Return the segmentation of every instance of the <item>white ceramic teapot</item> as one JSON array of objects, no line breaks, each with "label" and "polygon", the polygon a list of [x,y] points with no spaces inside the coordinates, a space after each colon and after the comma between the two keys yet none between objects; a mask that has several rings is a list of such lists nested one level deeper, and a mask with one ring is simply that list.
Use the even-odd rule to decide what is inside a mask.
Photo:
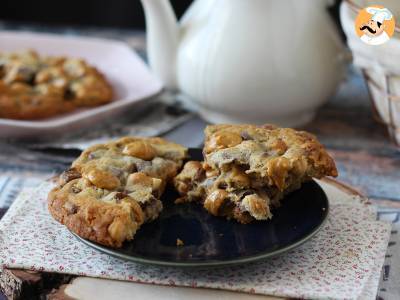
[{"label": "white ceramic teapot", "polygon": [[150,66],[169,89],[177,88],[197,104],[200,114],[208,121],[215,123],[274,123],[287,126],[295,126],[305,123],[313,117],[315,110],[333,94],[341,77],[343,66],[341,56],[342,44],[326,10],[326,0],[195,0],[182,18],[179,25],[168,0],[142,0],[146,16],[148,51]]}]

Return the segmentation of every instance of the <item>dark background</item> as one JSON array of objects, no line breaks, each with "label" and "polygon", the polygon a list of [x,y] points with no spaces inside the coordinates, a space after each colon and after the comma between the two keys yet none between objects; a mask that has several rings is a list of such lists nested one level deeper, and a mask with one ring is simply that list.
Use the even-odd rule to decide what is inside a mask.
[{"label": "dark background", "polygon": [[[144,16],[142,7],[139,0],[40,0],[0,0],[0,20],[7,21],[20,22],[33,24],[37,23],[49,25],[76,25],[87,26],[116,27],[138,29],[144,29]],[[179,17],[190,4],[193,0],[176,0],[172,2],[176,13]]]},{"label": "dark background", "polygon": [[[143,11],[139,0],[35,0],[0,0],[0,20],[19,23],[47,25],[74,26],[116,27],[120,28],[139,29],[144,29],[145,24]],[[180,17],[193,0],[171,0],[177,16]],[[338,21],[338,6],[341,0],[336,0],[336,5],[329,10],[337,23]],[[252,0],[243,0],[247,2]],[[282,2],[287,0],[278,0]]]}]

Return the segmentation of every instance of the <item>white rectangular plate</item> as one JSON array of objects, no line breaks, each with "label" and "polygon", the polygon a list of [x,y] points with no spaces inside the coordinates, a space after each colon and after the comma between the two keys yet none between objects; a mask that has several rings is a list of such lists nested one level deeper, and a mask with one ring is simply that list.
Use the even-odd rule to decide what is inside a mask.
[{"label": "white rectangular plate", "polygon": [[0,52],[21,51],[28,49],[36,50],[41,55],[51,55],[84,58],[89,64],[93,65],[101,71],[112,85],[115,93],[113,101],[105,105],[92,108],[76,110],[70,113],[57,116],[48,119],[29,121],[14,120],[0,118],[0,138],[20,137],[40,138],[44,136],[59,134],[68,130],[73,130],[96,124],[117,115],[122,112],[129,112],[131,109],[133,113],[148,102],[149,98],[162,91],[162,83],[155,77],[137,54],[123,42],[96,38],[69,36],[24,32],[0,31]]}]

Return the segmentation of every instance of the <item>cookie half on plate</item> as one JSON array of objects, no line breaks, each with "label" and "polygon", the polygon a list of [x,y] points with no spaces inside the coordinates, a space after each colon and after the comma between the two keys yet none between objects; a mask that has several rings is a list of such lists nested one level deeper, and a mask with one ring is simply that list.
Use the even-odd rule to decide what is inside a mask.
[{"label": "cookie half on plate", "polygon": [[187,155],[187,148],[160,138],[145,138],[127,137],[113,142],[92,146],[83,152],[77,160],[73,162],[71,168],[62,174],[59,179],[58,184],[49,194],[48,203],[49,211],[55,219],[80,236],[95,242],[112,247],[120,247],[124,241],[133,239],[136,232],[143,223],[151,221],[157,218],[162,209],[160,198],[167,183],[175,177]]},{"label": "cookie half on plate", "polygon": [[271,208],[279,206],[280,200],[287,194],[299,188],[302,183],[313,178],[320,178],[326,176],[337,176],[337,170],[333,160],[314,136],[306,132],[287,128],[279,128],[274,126],[236,125],[213,125],[206,128],[205,133],[204,162],[190,162],[186,163],[183,170],[174,180],[175,187],[182,196],[177,202],[196,201],[202,203],[211,214],[235,219],[242,223],[248,223],[254,220],[265,220],[272,217]]}]

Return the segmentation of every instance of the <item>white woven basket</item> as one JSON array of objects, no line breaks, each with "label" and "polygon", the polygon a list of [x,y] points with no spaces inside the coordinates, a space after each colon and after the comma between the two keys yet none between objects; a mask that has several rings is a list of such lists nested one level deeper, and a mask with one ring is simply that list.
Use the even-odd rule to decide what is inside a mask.
[{"label": "white woven basket", "polygon": [[354,25],[355,18],[363,7],[350,0],[346,0],[341,3],[340,14],[343,29],[347,37],[348,43],[353,55],[353,61],[355,65],[361,68],[367,83],[372,101],[375,116],[377,120],[387,126],[390,137],[397,146],[400,146],[400,26],[396,26],[395,33],[391,40],[383,45],[377,46],[369,46],[362,42],[355,32]]}]

